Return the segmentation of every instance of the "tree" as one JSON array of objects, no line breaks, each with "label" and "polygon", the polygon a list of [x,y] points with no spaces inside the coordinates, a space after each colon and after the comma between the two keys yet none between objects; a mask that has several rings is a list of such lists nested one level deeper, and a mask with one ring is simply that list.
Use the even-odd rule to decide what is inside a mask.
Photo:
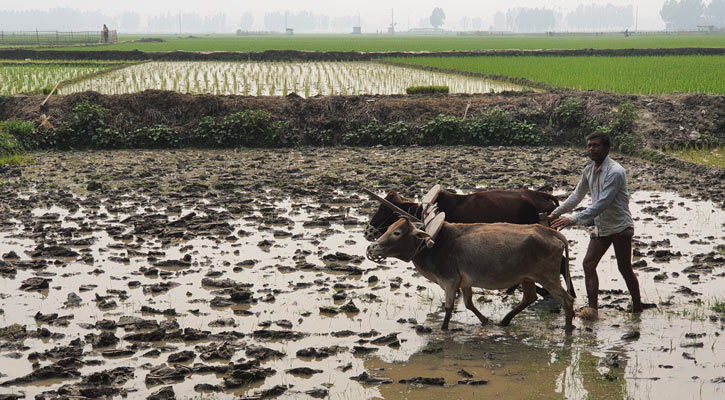
[{"label": "tree", "polygon": [[433,27],[437,29],[438,28],[444,24],[444,19],[445,21],[446,16],[444,12],[441,8],[437,7],[435,8],[434,8],[430,17],[430,22]]},{"label": "tree", "polygon": [[246,12],[242,14],[240,21],[240,28],[243,30],[247,31],[251,31],[252,29],[254,18],[253,14],[250,12]]},{"label": "tree", "polygon": [[602,5],[593,4],[589,5],[581,5],[575,10],[567,14],[566,19],[567,23],[570,28],[581,30],[596,30],[631,29],[634,25],[634,10],[632,6],[615,6],[611,4]]},{"label": "tree", "polygon": [[707,8],[706,14],[710,24],[721,27],[725,27],[725,0],[713,0]]},{"label": "tree", "polygon": [[506,15],[502,12],[498,11],[494,16],[494,22],[492,27],[491,30],[503,31],[507,30],[507,24]]},{"label": "tree", "polygon": [[694,30],[696,26],[702,23],[705,12],[705,7],[702,0],[682,0],[678,2],[677,0],[667,0],[663,5],[660,11],[660,15],[665,23],[667,30]]},{"label": "tree", "polygon": [[126,12],[121,14],[119,18],[119,25],[120,25],[119,29],[125,32],[137,32],[140,26],[141,18],[138,13],[132,12]]}]

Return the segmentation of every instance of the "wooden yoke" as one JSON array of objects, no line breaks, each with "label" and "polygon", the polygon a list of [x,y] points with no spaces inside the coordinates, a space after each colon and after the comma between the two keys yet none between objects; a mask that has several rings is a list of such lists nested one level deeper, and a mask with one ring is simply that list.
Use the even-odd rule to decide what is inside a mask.
[{"label": "wooden yoke", "polygon": [[430,239],[426,240],[426,247],[431,248],[435,245],[434,240],[442,227],[443,223],[445,219],[445,212],[441,212],[433,217],[428,224],[425,225],[425,231],[430,237]]},{"label": "wooden yoke", "polygon": [[422,223],[421,219],[420,219],[409,213],[401,209],[389,201],[366,188],[363,188],[363,191],[371,196],[380,202],[387,207],[396,212],[408,218],[412,221],[418,223]]},{"label": "wooden yoke", "polygon": [[421,200],[422,213],[421,213],[423,220],[424,226],[428,226],[430,222],[435,216],[437,209],[437,204],[434,202],[437,198],[440,191],[440,185],[436,184],[429,191]]}]

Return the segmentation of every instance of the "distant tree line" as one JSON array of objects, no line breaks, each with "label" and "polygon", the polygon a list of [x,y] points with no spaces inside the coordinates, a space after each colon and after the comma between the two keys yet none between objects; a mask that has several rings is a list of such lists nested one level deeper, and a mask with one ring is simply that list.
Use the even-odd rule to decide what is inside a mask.
[{"label": "distant tree line", "polygon": [[[88,30],[101,30],[103,23],[109,23],[112,19],[98,11],[84,11],[68,8],[56,8],[47,10],[18,11],[8,10],[0,10],[0,29],[6,31],[37,30],[73,30],[77,31]],[[116,25],[111,23],[111,30]]]},{"label": "distant tree line", "polygon": [[711,26],[714,28],[725,28],[725,0],[712,0],[707,7],[702,0],[667,0],[663,5],[660,14],[666,25],[666,30],[693,30],[705,26]]},{"label": "distant tree line", "polygon": [[[255,17],[251,12],[244,12],[238,20],[228,20],[225,14],[221,13],[209,16],[202,16],[197,13],[168,13],[142,17],[136,12],[126,12],[112,17],[99,11],[85,11],[64,7],[54,9],[23,11],[0,10],[0,30],[7,31],[30,30],[55,30],[66,31],[99,30],[105,22],[110,28],[125,32],[136,32],[143,31],[163,33],[194,32],[231,32],[237,28],[243,31],[254,30]],[[489,30],[520,32],[575,31],[598,31],[634,29],[635,21],[633,6],[617,6],[610,4],[579,5],[575,10],[565,14],[555,9],[520,7],[494,14]],[[659,14],[669,30],[695,30],[703,27],[725,28],[725,0],[712,0],[706,7],[703,0],[665,0]],[[266,31],[284,32],[286,27],[300,33],[333,31],[338,32],[350,31],[353,26],[365,25],[359,16],[332,17],[305,11],[294,12],[273,12],[265,14],[262,22]],[[419,27],[439,27],[445,25],[445,11],[436,7],[434,14],[419,21]],[[481,17],[467,16],[459,22],[464,30],[485,30]]]},{"label": "distant tree line", "polygon": [[566,15],[567,26],[574,30],[586,31],[591,30],[608,30],[634,28],[635,22],[634,14],[632,6],[615,6],[611,4],[601,5],[592,4],[588,5],[580,5],[572,12]]},{"label": "distant tree line", "polygon": [[307,11],[301,11],[296,13],[286,12],[276,12],[264,14],[264,26],[267,31],[272,31],[283,32],[288,28],[292,29],[296,32],[305,32],[328,31],[330,24],[330,17],[326,15],[315,14]]},{"label": "distant tree line", "polygon": [[227,30],[225,14],[220,13],[210,16],[203,17],[196,13],[168,13],[149,17],[147,18],[147,30],[153,32],[223,32]]},{"label": "distant tree line", "polygon": [[[99,11],[85,11],[69,8],[60,7],[56,9],[24,11],[0,10],[0,31],[54,30],[65,31],[100,30],[105,22],[110,28],[126,32],[137,32],[142,30],[150,32],[167,33],[190,32],[231,32],[235,27],[245,31],[251,31],[255,22],[254,15],[245,11],[237,21],[227,20],[226,14],[220,13],[209,16],[203,16],[196,13],[177,13],[171,12],[154,15],[143,18],[136,12],[126,12],[112,17]],[[332,18],[326,15],[302,11],[296,13],[284,12],[274,12],[265,14],[263,23],[266,31],[284,32],[286,28],[292,28],[296,32],[318,32],[332,29],[336,31],[351,31],[353,26],[361,23],[358,17],[347,16]]]},{"label": "distant tree line", "polygon": [[54,8],[56,9],[24,11],[0,10],[0,29],[7,31],[48,30],[70,31],[100,30],[103,24],[107,24],[110,28],[128,32],[136,32],[142,29],[153,32],[221,32],[228,31],[225,14],[218,14],[204,17],[196,13],[168,13],[151,16],[146,18],[146,26],[142,27],[142,18],[137,12],[126,12],[116,16],[105,15],[99,11],[85,11],[68,8]]},{"label": "distant tree line", "polygon": [[564,14],[553,9],[520,7],[510,9],[505,12],[497,12],[494,16],[491,30],[521,32],[541,32],[566,30],[577,31],[601,31],[630,29],[634,27],[634,12],[632,6],[617,6],[610,4],[592,4],[588,5],[581,5],[571,12]]}]

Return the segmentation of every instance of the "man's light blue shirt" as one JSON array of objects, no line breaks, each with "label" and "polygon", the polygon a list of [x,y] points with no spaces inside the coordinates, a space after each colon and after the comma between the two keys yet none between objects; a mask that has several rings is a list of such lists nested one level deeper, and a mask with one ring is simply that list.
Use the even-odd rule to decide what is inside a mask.
[{"label": "man's light blue shirt", "polygon": [[573,193],[557,208],[552,212],[553,216],[558,217],[563,214],[571,211],[583,200],[587,193],[591,194],[592,204],[585,210],[575,215],[570,219],[577,225],[590,225],[594,222],[598,236],[607,236],[618,233],[629,227],[633,227],[633,222],[628,204],[629,200],[626,181],[626,170],[607,155],[596,172],[594,160],[586,165],[583,171],[582,176]]}]

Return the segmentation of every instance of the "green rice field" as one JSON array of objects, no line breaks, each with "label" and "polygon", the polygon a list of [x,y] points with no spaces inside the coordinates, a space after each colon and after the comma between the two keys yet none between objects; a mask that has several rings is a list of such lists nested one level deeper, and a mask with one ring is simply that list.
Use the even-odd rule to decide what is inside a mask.
[{"label": "green rice field", "polygon": [[404,94],[407,87],[422,85],[448,86],[452,93],[487,93],[508,90],[522,90],[521,86],[474,77],[409,68],[370,62],[150,62],[119,69],[62,87],[58,94],[66,94],[89,90],[107,94],[133,93],[149,89],[169,90],[195,94],[206,93],[222,95],[285,96],[293,92],[303,97],[319,95]]},{"label": "green rice field", "polygon": [[391,62],[492,75],[503,75],[523,78],[537,82],[543,82],[556,87],[563,87],[581,90],[603,90],[621,93],[656,94],[679,92],[711,94],[725,94],[725,81],[723,73],[725,69],[725,56],[651,56],[629,57],[527,57],[455,57],[389,58]]},{"label": "green rice field", "polygon": [[[111,45],[91,46],[81,47],[86,50],[195,51],[230,51],[257,52],[269,50],[340,51],[380,52],[389,51],[439,51],[505,49],[616,49],[643,48],[688,48],[692,47],[713,48],[725,48],[725,34],[662,34],[625,37],[615,33],[602,36],[569,36],[551,37],[539,35],[474,36],[442,35],[386,35],[366,34],[362,35],[340,34],[317,35],[309,34],[244,36],[231,35],[161,35],[157,34],[135,35],[119,35],[119,42]],[[160,38],[164,42],[138,42],[134,41],[143,38]],[[78,50],[78,46],[65,48]]]}]

